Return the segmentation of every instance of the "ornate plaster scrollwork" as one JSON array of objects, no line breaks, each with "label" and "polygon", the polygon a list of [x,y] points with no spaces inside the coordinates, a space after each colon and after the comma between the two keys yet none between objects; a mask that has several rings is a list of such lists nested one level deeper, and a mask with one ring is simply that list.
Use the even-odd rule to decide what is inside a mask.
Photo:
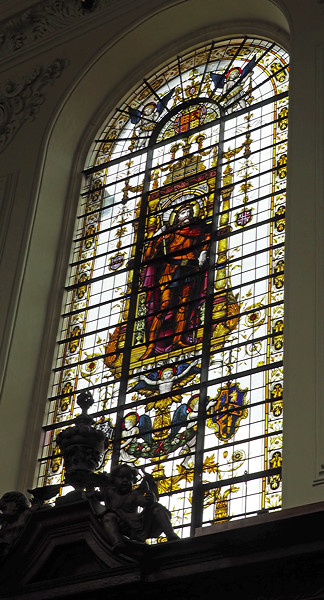
[{"label": "ornate plaster scrollwork", "polygon": [[[17,54],[26,47],[30,48],[47,38],[55,37],[64,31],[68,31],[75,27],[80,27],[80,20],[87,24],[92,11],[87,10],[80,0],[43,0],[33,6],[29,9],[6,21],[0,27],[0,60],[13,55]],[[111,15],[113,0],[96,0],[94,14],[104,11],[108,8]]]},{"label": "ornate plaster scrollwork", "polygon": [[45,100],[45,96],[43,93],[43,88],[54,83],[61,75],[68,62],[63,59],[57,59],[46,68],[42,67],[35,68],[29,76],[22,77],[18,80],[8,80],[4,85],[0,86],[0,153],[4,150],[12,140],[25,121],[32,121],[40,110],[40,106]]}]

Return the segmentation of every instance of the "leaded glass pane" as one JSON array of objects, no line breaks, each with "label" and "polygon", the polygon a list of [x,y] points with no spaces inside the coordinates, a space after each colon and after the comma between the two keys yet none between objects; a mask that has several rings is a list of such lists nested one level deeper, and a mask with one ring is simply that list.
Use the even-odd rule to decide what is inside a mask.
[{"label": "leaded glass pane", "polygon": [[105,430],[109,440],[101,468],[107,470],[119,461],[131,463],[156,477],[162,502],[172,513],[173,524],[180,536],[186,536],[198,526],[250,515],[262,510],[281,507],[283,368],[283,317],[285,204],[287,149],[288,86],[288,57],[283,50],[271,42],[246,38],[208,44],[177,59],[147,79],[121,106],[94,143],[86,170],[75,232],[44,434],[45,438],[38,475],[41,484],[63,482],[62,462],[55,441],[57,433],[68,425],[77,413],[75,398],[82,389],[89,389],[96,400],[93,408],[97,426]]}]

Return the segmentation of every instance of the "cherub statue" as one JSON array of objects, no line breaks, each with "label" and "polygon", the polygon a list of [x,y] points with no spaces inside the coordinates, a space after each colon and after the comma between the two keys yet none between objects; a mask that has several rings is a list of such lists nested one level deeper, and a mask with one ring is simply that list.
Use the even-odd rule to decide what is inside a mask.
[{"label": "cherub statue", "polygon": [[[152,476],[146,474],[138,488],[132,488],[138,477],[136,468],[126,464],[120,464],[112,470],[101,487],[106,508],[101,517],[106,534],[113,550],[119,553],[127,549],[127,538],[132,541],[145,543],[146,539],[157,537],[164,531],[168,541],[179,539],[171,524],[169,511],[163,506],[157,502],[157,489]],[[140,507],[144,508],[141,512],[137,511]]]},{"label": "cherub statue", "polygon": [[29,504],[25,495],[17,491],[12,491],[4,494],[0,499],[0,526],[0,559],[5,557],[14,543],[17,541],[21,533],[30,514]]}]

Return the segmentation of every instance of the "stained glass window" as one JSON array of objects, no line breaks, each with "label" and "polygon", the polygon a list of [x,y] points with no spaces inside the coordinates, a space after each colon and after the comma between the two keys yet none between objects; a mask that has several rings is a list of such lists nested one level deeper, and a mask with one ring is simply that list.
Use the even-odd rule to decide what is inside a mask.
[{"label": "stained glass window", "polygon": [[117,462],[127,462],[156,477],[162,503],[171,511],[173,524],[179,536],[186,537],[199,526],[256,514],[261,510],[280,508],[281,500],[283,377],[283,329],[284,251],[288,97],[288,58],[285,51],[272,42],[251,38],[239,38],[206,44],[179,57],[143,81],[116,111],[93,144],[85,172],[74,237],[44,432],[44,444],[39,462],[39,485],[63,482],[62,460],[55,442],[57,433],[68,426],[79,411],[74,399],[81,390],[90,389],[95,401],[92,412],[98,427],[104,429],[109,440],[100,468],[107,471]]}]

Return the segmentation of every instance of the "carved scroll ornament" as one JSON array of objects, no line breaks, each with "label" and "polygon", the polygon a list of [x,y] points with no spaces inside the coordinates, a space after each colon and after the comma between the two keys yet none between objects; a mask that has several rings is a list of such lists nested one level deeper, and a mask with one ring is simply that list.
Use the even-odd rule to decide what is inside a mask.
[{"label": "carved scroll ornament", "polygon": [[45,101],[44,88],[54,83],[61,75],[64,69],[67,65],[67,61],[62,59],[57,59],[46,68],[42,67],[36,67],[30,75],[16,80],[8,80],[4,85],[0,86],[0,153],[7,147],[25,121],[33,121],[40,109],[41,104]]}]

